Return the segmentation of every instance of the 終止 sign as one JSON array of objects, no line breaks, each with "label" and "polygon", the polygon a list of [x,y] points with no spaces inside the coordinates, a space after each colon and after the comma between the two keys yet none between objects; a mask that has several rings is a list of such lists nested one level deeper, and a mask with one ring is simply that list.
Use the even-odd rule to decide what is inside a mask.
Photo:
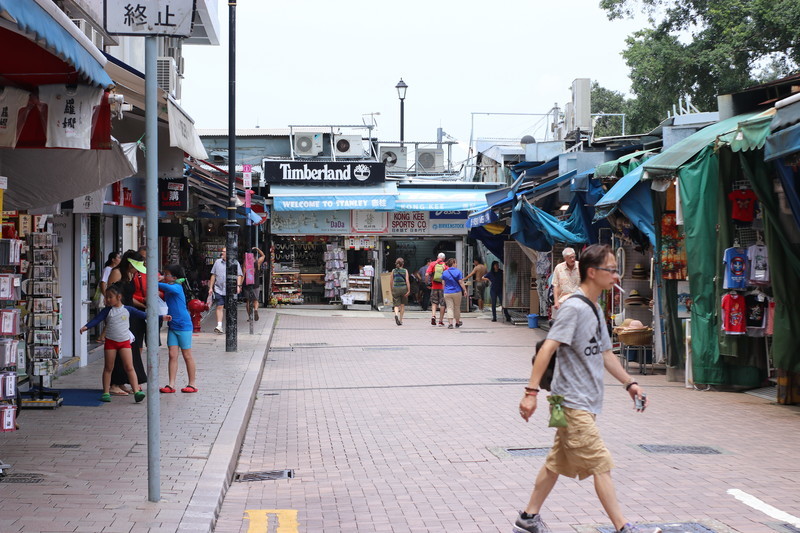
[{"label": "\u7d42\u6b62 sign", "polygon": [[289,185],[367,185],[385,182],[385,163],[354,161],[350,162],[332,161],[277,161],[263,160],[262,165],[264,178],[267,183]]},{"label": "\u7d42\u6b62 sign", "polygon": [[104,19],[106,31],[112,35],[131,35],[144,36],[165,35],[177,37],[191,37],[195,0],[104,0]]}]

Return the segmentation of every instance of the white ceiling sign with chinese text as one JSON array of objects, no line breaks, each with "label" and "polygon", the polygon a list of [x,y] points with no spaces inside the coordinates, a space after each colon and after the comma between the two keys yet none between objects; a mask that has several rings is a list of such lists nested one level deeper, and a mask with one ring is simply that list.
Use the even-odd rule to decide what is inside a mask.
[{"label": "white ceiling sign with chinese text", "polygon": [[179,37],[189,37],[192,32],[192,25],[194,13],[194,0],[105,0],[104,5],[105,28],[108,33],[114,35],[134,35],[141,36],[164,35]]}]

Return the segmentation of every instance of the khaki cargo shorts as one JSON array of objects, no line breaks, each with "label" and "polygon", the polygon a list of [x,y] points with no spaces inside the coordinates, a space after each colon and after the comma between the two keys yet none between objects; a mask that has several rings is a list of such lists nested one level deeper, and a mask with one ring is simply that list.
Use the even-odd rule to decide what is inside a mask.
[{"label": "khaki cargo shorts", "polygon": [[577,477],[582,480],[592,475],[599,474],[610,471],[614,466],[611,456],[602,439],[595,423],[595,415],[586,411],[564,407],[563,408],[568,423],[567,427],[558,428],[553,446],[545,461],[545,467],[557,474],[572,478]]}]

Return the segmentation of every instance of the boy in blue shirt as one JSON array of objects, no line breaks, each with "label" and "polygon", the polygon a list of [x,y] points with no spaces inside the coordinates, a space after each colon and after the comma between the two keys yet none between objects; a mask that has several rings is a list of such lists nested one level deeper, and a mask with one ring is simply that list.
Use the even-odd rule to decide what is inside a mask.
[{"label": "boy in blue shirt", "polygon": [[188,378],[188,385],[180,390],[184,393],[194,393],[198,391],[195,385],[196,366],[191,352],[193,327],[190,315],[188,311],[183,288],[179,282],[184,276],[183,268],[176,264],[167,267],[158,288],[162,291],[172,319],[169,324],[167,342],[169,353],[168,371],[169,375],[169,384],[159,389],[161,393],[176,393],[175,384],[178,366],[178,352],[182,353],[186,366]]}]

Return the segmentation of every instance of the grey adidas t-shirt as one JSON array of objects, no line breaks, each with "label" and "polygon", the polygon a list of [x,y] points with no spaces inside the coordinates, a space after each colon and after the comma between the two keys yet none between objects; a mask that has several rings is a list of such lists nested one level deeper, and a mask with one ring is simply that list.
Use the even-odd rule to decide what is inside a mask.
[{"label": "grey adidas t-shirt", "polygon": [[[604,369],[603,352],[612,348],[607,328],[603,323],[599,330],[597,316],[585,301],[570,296],[559,308],[557,317],[546,338],[562,343],[556,356],[556,363],[551,393],[564,396],[564,406],[600,414],[602,407],[604,390],[603,385]],[[602,320],[602,311],[598,308],[598,312]],[[576,294],[584,294],[579,289]]]}]

